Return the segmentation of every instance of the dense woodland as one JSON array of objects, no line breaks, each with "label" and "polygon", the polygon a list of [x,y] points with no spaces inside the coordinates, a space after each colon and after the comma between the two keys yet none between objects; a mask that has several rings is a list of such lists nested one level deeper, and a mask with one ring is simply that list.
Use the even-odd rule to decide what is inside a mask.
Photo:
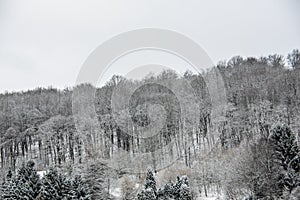
[{"label": "dense woodland", "polygon": [[[128,80],[121,76],[114,76],[101,89],[87,84],[61,90],[53,88],[38,88],[34,90],[19,92],[8,92],[0,95],[0,154],[1,179],[7,181],[8,172],[18,177],[18,169],[29,160],[34,160],[35,170],[42,171],[56,168],[72,180],[80,174],[87,185],[91,199],[104,199],[115,198],[110,194],[112,181],[122,178],[132,184],[131,188],[126,183],[122,189],[122,199],[133,199],[138,195],[142,200],[140,189],[135,189],[135,182],[143,185],[148,164],[155,172],[179,154],[180,158],[174,165],[178,167],[176,172],[172,167],[164,169],[161,173],[170,172],[170,181],[181,175],[189,175],[191,194],[186,198],[196,198],[200,195],[204,196],[213,191],[223,194],[225,199],[276,199],[280,197],[290,199],[300,193],[300,147],[300,50],[293,50],[287,57],[275,54],[264,57],[244,57],[237,56],[221,62],[211,70],[220,72],[225,84],[227,102],[221,116],[216,117],[211,115],[213,107],[205,80],[210,71],[198,75],[187,71],[182,77],[171,71],[165,71],[156,76],[149,76],[140,81]],[[151,121],[146,109],[152,108],[150,104],[158,104],[165,109],[165,122],[159,133],[147,139],[143,138],[143,129],[138,127],[147,127]],[[73,107],[74,103],[84,104],[81,99],[73,99],[73,93],[92,91],[96,91],[93,103],[97,116],[90,115],[80,116]],[[149,162],[134,162],[134,169],[127,161],[140,153],[149,153]],[[154,81],[175,88],[180,92],[176,95],[165,88],[151,83]],[[186,80],[192,88],[197,102],[191,102],[191,93],[185,87]],[[182,103],[186,107],[185,114],[194,117],[186,119],[182,117],[181,109]],[[137,179],[129,181],[127,176],[132,173],[133,168]],[[118,101],[113,110],[111,99],[116,94]],[[161,186],[168,185],[169,179],[165,176],[161,181]],[[127,99],[131,99],[129,108],[122,106]],[[156,115],[159,121],[162,116]],[[57,172],[52,170],[49,175]],[[157,194],[152,199],[159,198]],[[168,149],[162,148],[168,145]]]}]

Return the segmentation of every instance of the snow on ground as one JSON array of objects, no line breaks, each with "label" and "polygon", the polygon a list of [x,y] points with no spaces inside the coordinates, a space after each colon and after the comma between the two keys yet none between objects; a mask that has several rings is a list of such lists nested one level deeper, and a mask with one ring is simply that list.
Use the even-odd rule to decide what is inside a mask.
[{"label": "snow on ground", "polygon": [[122,193],[121,188],[118,187],[118,188],[111,189],[110,192],[111,195],[118,199],[122,197]]},{"label": "snow on ground", "polygon": [[218,193],[217,191],[208,191],[207,196],[207,198],[204,193],[200,194],[202,195],[198,194],[199,196],[195,199],[200,200],[222,200],[226,199],[224,193],[222,192]]},{"label": "snow on ground", "polygon": [[46,173],[46,171],[37,171],[37,175],[38,174],[40,178],[43,178]]},{"label": "snow on ground", "polygon": [[[111,185],[109,193],[117,200],[121,200],[123,199],[122,194],[122,184],[124,181],[124,177],[123,177],[111,182]],[[128,174],[127,178],[129,178],[133,181],[137,181],[135,176],[131,175],[129,176]],[[141,187],[141,185],[137,183],[136,183],[134,187],[135,190],[138,190],[139,187]]]}]

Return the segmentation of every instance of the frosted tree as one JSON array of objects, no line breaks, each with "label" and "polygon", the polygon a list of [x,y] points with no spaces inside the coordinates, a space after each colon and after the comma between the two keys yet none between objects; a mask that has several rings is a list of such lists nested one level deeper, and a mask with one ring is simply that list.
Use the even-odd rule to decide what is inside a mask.
[{"label": "frosted tree", "polygon": [[156,182],[153,173],[150,169],[148,169],[145,182],[144,188],[138,195],[138,200],[145,200],[156,199],[157,193]]},{"label": "frosted tree", "polygon": [[150,169],[148,169],[147,176],[146,175],[145,189],[152,189],[156,195],[157,188],[156,187],[156,183],[153,173]]},{"label": "frosted tree", "polygon": [[184,176],[181,178],[181,182],[179,195],[179,197],[180,195],[179,200],[191,200],[192,198],[192,197],[189,184],[188,179],[186,176]]},{"label": "frosted tree", "polygon": [[290,192],[296,187],[300,184],[300,177],[299,173],[300,167],[300,159],[299,154],[300,152],[296,142],[295,136],[287,125],[277,125],[272,129],[272,133],[270,139],[274,151],[273,155],[276,163],[280,166],[281,172],[278,176],[278,184],[284,186]]},{"label": "frosted tree", "polygon": [[39,177],[36,172],[34,168],[34,164],[31,160],[27,164],[23,163],[16,176],[13,176],[11,171],[9,169],[6,179],[2,185],[0,189],[1,199],[35,199],[39,194],[41,185]]},{"label": "frosted tree", "polygon": [[154,191],[153,186],[155,182],[153,175],[151,171],[152,170],[148,170],[145,187],[138,195],[138,200],[146,200],[150,199],[163,200],[172,200],[170,199],[179,200],[192,200],[192,197],[189,185],[188,179],[186,176],[180,177],[182,178],[177,177],[177,181],[173,185],[171,182],[158,189],[156,193]]},{"label": "frosted tree", "polygon": [[154,192],[151,188],[148,188],[143,190],[142,189],[141,193],[138,194],[137,199],[140,200],[155,200],[156,198],[156,196]]},{"label": "frosted tree", "polygon": [[191,200],[192,198],[192,197],[189,185],[188,178],[186,176],[180,177],[182,178],[177,177],[177,180],[173,187],[173,196],[175,200]]},{"label": "frosted tree", "polygon": [[27,197],[30,199],[31,198],[36,198],[39,194],[41,186],[40,180],[39,176],[34,168],[34,164],[35,165],[33,161],[28,161],[26,165],[24,163],[22,166],[18,171],[18,173],[16,179],[17,183],[19,188],[20,186],[21,194],[24,198]]},{"label": "frosted tree", "polygon": [[11,170],[9,170],[4,181],[1,185],[0,190],[0,199],[6,199],[13,198],[17,199],[19,197],[18,190],[15,179],[13,179]]},{"label": "frosted tree", "polygon": [[180,190],[179,200],[192,200],[192,198],[189,186],[185,184],[182,184]]},{"label": "frosted tree", "polygon": [[71,190],[71,181],[67,179],[68,178],[61,174],[55,169],[51,168],[48,173],[44,176],[42,180],[42,184],[41,195],[42,199],[53,200],[61,200],[65,198],[69,198],[72,195]]},{"label": "frosted tree", "polygon": [[105,164],[97,161],[97,162],[88,165],[85,171],[84,178],[86,180],[89,187],[91,191],[91,199],[100,200],[107,200],[111,199],[111,197],[109,193],[110,187],[110,182],[108,173],[113,173],[111,169]]},{"label": "frosted tree", "polygon": [[300,51],[298,49],[294,49],[287,57],[289,64],[294,68],[299,68],[300,66]]},{"label": "frosted tree", "polygon": [[167,184],[163,186],[164,187],[158,189],[157,195],[157,199],[160,200],[168,200],[173,198],[174,191],[173,184],[171,183],[167,183]]},{"label": "frosted tree", "polygon": [[90,189],[86,182],[83,180],[81,176],[76,176],[72,182],[72,198],[75,199],[83,200],[87,200],[91,199]]}]

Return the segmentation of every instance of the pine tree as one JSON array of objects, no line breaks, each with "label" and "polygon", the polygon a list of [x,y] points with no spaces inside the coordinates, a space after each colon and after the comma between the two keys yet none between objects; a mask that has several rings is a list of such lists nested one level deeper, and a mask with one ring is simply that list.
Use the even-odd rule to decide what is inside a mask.
[{"label": "pine tree", "polygon": [[180,191],[182,183],[182,181],[177,175],[177,179],[173,187],[173,193],[174,199],[178,200],[180,197]]},{"label": "pine tree", "polygon": [[14,179],[10,179],[12,180],[8,180],[4,182],[0,190],[1,196],[0,194],[1,199],[20,199],[20,190],[17,185]]},{"label": "pine tree", "polygon": [[155,200],[156,198],[156,196],[152,188],[146,188],[148,189],[144,189],[140,192],[142,193],[139,193],[137,197],[138,199],[139,200]]},{"label": "pine tree", "polygon": [[20,189],[20,194],[23,198],[34,199],[39,195],[41,184],[39,176],[34,168],[34,164],[35,165],[33,161],[28,161],[26,165],[24,163],[18,171],[16,178],[16,180],[17,184]]},{"label": "pine tree", "polygon": [[192,200],[192,197],[189,185],[188,179],[186,176],[180,177],[182,178],[177,177],[175,184],[169,183],[168,183],[161,188],[158,189],[155,193],[153,188],[157,189],[156,188],[156,183],[153,174],[150,169],[148,170],[146,178],[146,182],[143,190],[138,194],[137,199],[140,200],[168,200],[172,199],[177,200]]},{"label": "pine tree", "polygon": [[298,171],[300,167],[298,162],[297,164],[295,161],[299,153],[299,149],[296,143],[295,136],[287,125],[278,125],[272,129],[271,141],[275,152],[274,153],[275,158],[279,164],[283,167],[284,170],[286,170],[290,167]]},{"label": "pine tree", "polygon": [[42,184],[41,195],[43,199],[56,199],[54,198],[58,197],[57,190],[58,189],[57,184],[58,180],[57,182],[58,173],[55,169],[51,168],[48,173],[44,176],[42,180]]},{"label": "pine tree", "polygon": [[6,176],[6,179],[11,179],[13,176],[11,169],[9,169]]},{"label": "pine tree", "polygon": [[281,169],[281,172],[278,176],[278,184],[288,189],[289,193],[296,187],[300,185],[300,177],[299,173],[300,167],[300,159],[299,154],[300,152],[296,142],[295,136],[287,125],[278,125],[272,129],[272,133],[270,139],[273,149],[274,153],[273,154],[275,161]]},{"label": "pine tree", "polygon": [[173,195],[174,191],[173,184],[171,183],[167,183],[167,184],[163,186],[164,187],[158,189],[157,195],[157,199],[160,200],[166,200],[173,199]]},{"label": "pine tree", "polygon": [[155,180],[153,173],[150,169],[148,169],[145,182],[144,189],[137,195],[138,200],[148,200],[152,199],[152,200],[156,199],[157,195],[156,181]]},{"label": "pine tree", "polygon": [[192,198],[192,197],[189,185],[188,178],[185,176],[184,176],[180,178],[178,176],[176,182],[173,187],[173,196],[175,200],[191,200]]},{"label": "pine tree", "polygon": [[152,189],[156,195],[157,190],[156,186],[156,182],[152,171],[151,171],[149,168],[146,176],[145,189]]},{"label": "pine tree", "polygon": [[26,163],[28,164],[23,163],[21,167],[20,167],[16,176],[13,176],[11,171],[9,169],[6,179],[2,185],[0,190],[2,199],[35,199],[39,194],[41,186],[40,180],[38,175],[35,169],[34,168],[34,162],[30,161]]},{"label": "pine tree", "polygon": [[58,173],[56,169],[51,168],[48,173],[44,176],[42,180],[42,184],[41,195],[42,199],[53,200],[62,200],[65,198],[69,199],[71,195],[72,197],[71,188],[71,181],[66,177],[62,174]]},{"label": "pine tree", "polygon": [[0,190],[0,199],[17,199],[18,195],[16,192],[17,188],[15,180],[14,181],[13,176],[11,170],[9,170],[4,181],[1,185]]},{"label": "pine tree", "polygon": [[84,182],[81,176],[76,176],[74,180],[72,182],[72,198],[75,199],[83,200],[87,200],[91,199],[90,191],[89,187],[85,181]]},{"label": "pine tree", "polygon": [[179,200],[192,200],[192,197],[189,185],[188,178],[185,176],[181,178],[181,182],[179,196]]},{"label": "pine tree", "polygon": [[110,195],[108,191],[109,186],[107,185],[109,184],[107,180],[107,174],[106,174],[109,169],[106,164],[105,164],[101,162],[96,162],[87,166],[86,172],[83,177],[85,178],[87,184],[90,189],[91,195],[91,199],[94,200],[107,200],[111,199]]}]

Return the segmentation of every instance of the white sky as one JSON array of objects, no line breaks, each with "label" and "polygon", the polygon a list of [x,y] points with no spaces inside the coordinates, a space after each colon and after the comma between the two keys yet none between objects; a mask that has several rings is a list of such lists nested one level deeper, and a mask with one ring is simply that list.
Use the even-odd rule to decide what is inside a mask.
[{"label": "white sky", "polygon": [[[109,0],[103,1],[97,0],[93,1],[87,0],[78,1],[74,0],[0,0],[0,92],[9,91],[16,91],[35,88],[39,86],[52,86],[61,88],[74,85],[78,73],[82,64],[91,52],[103,42],[117,34],[135,29],[148,27],[168,29],[187,35],[203,47],[216,64],[219,60],[228,59],[234,55],[251,56],[259,56],[271,53],[278,53],[286,55],[293,49],[300,48],[300,1],[294,0],[238,0],[218,1],[214,0],[200,1],[164,0]],[[119,73],[118,66],[110,73]]]}]

